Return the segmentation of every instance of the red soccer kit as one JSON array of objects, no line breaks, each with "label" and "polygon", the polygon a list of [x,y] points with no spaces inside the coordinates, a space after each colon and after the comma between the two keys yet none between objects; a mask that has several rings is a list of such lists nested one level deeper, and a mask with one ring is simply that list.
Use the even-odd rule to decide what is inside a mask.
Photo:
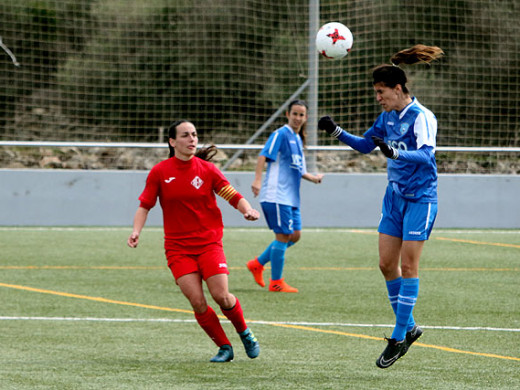
[{"label": "red soccer kit", "polygon": [[172,157],[154,166],[147,177],[145,189],[139,198],[141,207],[149,210],[154,207],[158,197],[163,211],[163,221],[165,236],[165,248],[167,255],[173,253],[177,255],[199,255],[207,251],[208,247],[214,245],[222,246],[223,226],[222,215],[217,203],[215,193],[227,200],[235,209],[242,196],[230,184],[226,178],[214,164],[195,157],[185,161]]}]

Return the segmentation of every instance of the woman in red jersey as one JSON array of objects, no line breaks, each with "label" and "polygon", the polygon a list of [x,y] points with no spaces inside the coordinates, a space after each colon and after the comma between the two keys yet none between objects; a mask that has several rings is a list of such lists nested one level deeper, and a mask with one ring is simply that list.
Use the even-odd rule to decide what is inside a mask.
[{"label": "woman in red jersey", "polygon": [[222,243],[223,229],[222,214],[217,205],[215,194],[219,195],[242,213],[245,219],[255,222],[259,217],[259,212],[251,207],[250,203],[235,190],[216,166],[209,161],[215,154],[214,146],[197,151],[198,138],[195,126],[189,121],[182,120],[173,123],[169,130],[169,140],[170,158],[154,166],[147,177],[145,189],[139,198],[140,204],[135,214],[132,233],[126,243],[133,248],[138,246],[140,233],[144,226],[150,209],[154,207],[158,198],[163,211],[163,221],[165,236],[165,251],[169,266],[178,285],[193,307],[196,320],[199,324],[219,348],[217,355],[212,358],[210,362],[228,362],[234,359],[233,348],[222,327],[216,313],[208,304],[204,295],[202,281],[204,280],[213,299],[220,307],[223,313],[233,324],[243,343],[248,357],[255,358],[259,355],[260,350],[258,342],[252,331],[247,327],[239,300],[228,289],[228,269]]}]

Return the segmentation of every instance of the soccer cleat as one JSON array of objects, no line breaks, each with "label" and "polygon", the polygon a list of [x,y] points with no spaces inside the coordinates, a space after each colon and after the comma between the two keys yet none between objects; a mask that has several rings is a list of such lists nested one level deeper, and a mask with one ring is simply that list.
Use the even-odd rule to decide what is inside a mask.
[{"label": "soccer cleat", "polygon": [[234,356],[233,349],[231,345],[226,344],[221,346],[218,352],[214,357],[210,359],[210,362],[219,363],[231,362],[233,360]]},{"label": "soccer cleat", "polygon": [[406,344],[405,340],[397,342],[397,340],[385,338],[388,342],[388,345],[380,356],[376,361],[376,365],[380,368],[384,369],[389,367],[393,364],[403,355],[403,351]]},{"label": "soccer cleat", "polygon": [[257,339],[251,330],[248,327],[246,330],[239,334],[245,349],[247,356],[252,359],[259,356],[260,350],[259,344]]},{"label": "soccer cleat", "polygon": [[407,352],[409,348],[416,340],[420,338],[423,333],[423,330],[417,325],[413,325],[415,326],[411,330],[406,333],[405,344],[401,356],[404,356]]},{"label": "soccer cleat", "polygon": [[255,256],[255,259],[251,260],[247,263],[247,267],[250,272],[252,273],[256,283],[260,285],[261,287],[265,287],[265,283],[263,277],[264,266],[263,265],[259,263],[258,259]]},{"label": "soccer cleat", "polygon": [[275,292],[296,293],[298,292],[298,289],[291,286],[286,283],[283,278],[282,279],[276,280],[271,280],[270,283],[269,287],[269,291]]}]

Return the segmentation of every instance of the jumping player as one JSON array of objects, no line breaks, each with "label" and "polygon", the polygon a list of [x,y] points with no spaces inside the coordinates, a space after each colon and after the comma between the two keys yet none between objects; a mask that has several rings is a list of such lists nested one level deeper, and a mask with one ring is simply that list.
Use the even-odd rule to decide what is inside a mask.
[{"label": "jumping player", "polygon": [[208,162],[216,152],[214,146],[197,151],[198,138],[195,126],[190,122],[183,120],[172,123],[169,129],[169,141],[170,157],[153,167],[147,178],[145,188],[139,198],[140,204],[134,218],[133,231],[126,243],[133,248],[137,247],[140,234],[144,226],[150,209],[155,205],[158,198],[162,208],[165,239],[165,251],[169,267],[178,285],[191,304],[198,323],[219,348],[217,355],[212,358],[211,362],[228,362],[233,360],[234,356],[233,348],[222,327],[216,313],[207,303],[203,290],[202,281],[204,280],[212,297],[239,334],[249,358],[256,358],[260,353],[259,343],[251,330],[247,327],[239,300],[228,289],[228,269],[222,243],[223,231],[223,224],[221,212],[217,205],[215,193],[226,200],[242,214],[246,220],[254,221],[259,218],[259,212],[251,207],[250,203],[237,192],[214,164]]},{"label": "jumping player", "polygon": [[389,300],[396,316],[396,322],[391,338],[387,339],[388,345],[376,362],[377,367],[386,368],[390,366],[407,352],[410,345],[422,335],[423,331],[415,322],[412,312],[417,299],[419,288],[419,279],[418,275],[419,261],[425,241],[429,238],[437,213],[437,170],[435,158],[437,120],[433,113],[411,95],[406,85],[407,77],[398,64],[428,63],[440,57],[443,53],[440,48],[421,45],[417,45],[409,49],[401,51],[390,58],[392,65],[380,65],[373,70],[373,85],[377,100],[384,110],[372,126],[360,137],[351,134],[340,128],[329,116],[321,117],[317,126],[339,140],[362,153],[369,153],[377,146],[387,158],[388,184],[383,202],[381,219],[378,227],[379,237],[379,267],[385,277]]},{"label": "jumping player", "polygon": [[[321,183],[323,174],[314,175],[307,172],[303,149],[305,142],[305,127],[308,116],[306,103],[301,100],[295,100],[290,103],[286,112],[288,123],[271,134],[257,160],[252,190],[255,197],[260,194],[260,201],[268,226],[275,233],[275,238],[260,255],[247,263],[247,267],[253,275],[255,280],[261,287],[265,286],[263,274],[265,264],[271,261],[271,276],[269,291],[278,292],[295,293],[299,290],[289,285],[284,281],[283,274],[286,249],[300,240],[301,232],[300,197],[300,189],[301,177],[316,184]],[[266,175],[262,185],[262,174],[267,160],[267,167]]]}]

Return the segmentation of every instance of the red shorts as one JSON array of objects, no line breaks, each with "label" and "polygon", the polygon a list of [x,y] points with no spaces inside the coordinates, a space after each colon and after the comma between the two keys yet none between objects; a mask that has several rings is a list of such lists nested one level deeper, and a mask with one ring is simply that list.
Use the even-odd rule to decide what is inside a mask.
[{"label": "red shorts", "polygon": [[187,254],[172,250],[166,250],[166,256],[168,261],[168,265],[176,281],[180,277],[192,273],[199,273],[204,280],[216,274],[229,274],[229,272],[225,256],[222,246],[217,244],[213,244],[206,247],[204,252],[197,254]]}]

